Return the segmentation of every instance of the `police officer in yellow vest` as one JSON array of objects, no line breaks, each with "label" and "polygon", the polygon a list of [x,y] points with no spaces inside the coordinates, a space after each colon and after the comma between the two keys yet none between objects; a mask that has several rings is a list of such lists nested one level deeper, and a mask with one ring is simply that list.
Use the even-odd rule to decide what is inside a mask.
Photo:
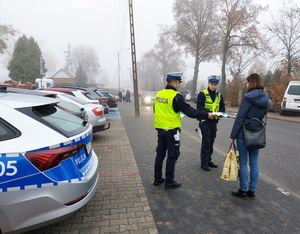
[{"label": "police officer in yellow vest", "polygon": [[[213,168],[217,168],[218,166],[212,162],[212,158],[211,158],[213,151],[213,146],[215,138],[216,138],[217,126],[219,118],[215,117],[215,118],[207,120],[200,120],[199,125],[201,130],[202,138],[202,142],[200,155],[201,163],[201,168],[206,171],[210,171],[210,167]],[[210,112],[225,112],[225,106],[223,98],[220,92],[216,91],[220,78],[216,75],[208,76],[208,88],[199,93],[197,99],[197,110],[206,110]]]},{"label": "police officer in yellow vest", "polygon": [[[155,162],[154,177],[153,185],[157,186],[165,182],[165,189],[178,188],[182,184],[174,180],[175,164],[180,154],[180,142],[181,120],[180,112],[182,112],[186,115],[192,118],[212,118],[212,114],[205,110],[197,111],[184,101],[183,97],[176,91],[180,88],[181,78],[181,73],[177,73],[173,74],[167,74],[167,84],[166,88],[158,92],[155,97],[154,104],[154,126],[158,134],[158,142],[156,150],[157,153]],[[166,180],[162,176],[162,166],[167,151],[168,153],[166,167]]]}]

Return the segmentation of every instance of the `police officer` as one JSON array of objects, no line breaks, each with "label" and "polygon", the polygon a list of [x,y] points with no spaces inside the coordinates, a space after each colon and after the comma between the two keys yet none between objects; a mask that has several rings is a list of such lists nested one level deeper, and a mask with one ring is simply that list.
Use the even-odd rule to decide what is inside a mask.
[{"label": "police officer", "polygon": [[[192,118],[212,118],[212,114],[205,110],[197,111],[184,101],[183,97],[176,91],[180,88],[181,78],[181,73],[176,73],[174,74],[167,74],[167,84],[166,88],[158,92],[155,97],[154,104],[154,126],[157,131],[158,137],[158,142],[156,150],[157,153],[155,161],[154,176],[154,180],[153,185],[156,186],[165,182],[165,189],[179,188],[182,184],[174,180],[175,164],[180,154],[179,147],[180,149],[180,142],[181,120],[180,112],[182,112],[186,115]],[[166,167],[166,180],[162,176],[162,167],[164,159],[166,155],[166,150],[168,153]]]},{"label": "police officer", "polygon": [[[206,171],[211,171],[210,167],[213,168],[217,168],[218,166],[212,162],[212,158],[211,158],[213,151],[213,146],[215,138],[216,138],[217,126],[219,118],[215,116],[213,119],[203,119],[199,121],[199,126],[201,130],[202,138],[201,150],[200,154],[201,164],[201,168]],[[199,93],[197,99],[197,110],[206,110],[210,112],[225,112],[225,106],[223,98],[220,92],[216,91],[220,78],[216,75],[208,76],[208,88]]]}]

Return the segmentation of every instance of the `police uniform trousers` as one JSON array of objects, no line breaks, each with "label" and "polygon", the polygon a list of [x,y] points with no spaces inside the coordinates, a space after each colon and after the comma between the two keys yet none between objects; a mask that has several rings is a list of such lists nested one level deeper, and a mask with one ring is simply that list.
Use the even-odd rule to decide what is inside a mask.
[{"label": "police uniform trousers", "polygon": [[207,120],[199,123],[199,126],[201,130],[202,138],[201,150],[200,152],[201,166],[208,166],[209,163],[211,163],[211,157],[213,153],[213,147],[214,141],[216,137],[217,127],[217,122],[215,121]]},{"label": "police uniform trousers", "polygon": [[158,142],[156,150],[157,153],[155,161],[154,176],[157,180],[162,178],[162,172],[163,162],[165,158],[167,152],[166,172],[165,177],[166,175],[166,183],[172,183],[174,180],[175,166],[176,162],[179,157],[180,153],[180,129],[173,129],[169,130],[157,129],[158,137]]}]

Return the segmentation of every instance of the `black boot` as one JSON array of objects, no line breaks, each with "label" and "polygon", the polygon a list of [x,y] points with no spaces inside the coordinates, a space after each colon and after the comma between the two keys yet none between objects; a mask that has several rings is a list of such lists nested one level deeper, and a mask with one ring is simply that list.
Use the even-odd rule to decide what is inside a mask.
[{"label": "black boot", "polygon": [[165,187],[164,185],[165,189],[172,189],[177,188],[181,186],[181,183],[178,182],[174,180],[172,183],[165,183]]},{"label": "black boot", "polygon": [[206,171],[211,171],[211,169],[207,166],[201,166],[202,169]]},{"label": "black boot", "polygon": [[236,197],[245,198],[247,197],[247,192],[245,191],[243,191],[240,189],[236,191],[232,191],[232,195]]},{"label": "black boot", "polygon": [[252,199],[256,198],[255,197],[255,192],[253,191],[249,191],[251,190],[247,191],[247,196]]},{"label": "black boot", "polygon": [[153,183],[154,186],[157,186],[165,182],[165,179],[163,178],[159,178],[161,179],[155,179]]},{"label": "black boot", "polygon": [[218,168],[218,165],[217,165],[212,162],[211,162],[207,165],[210,167],[214,168]]}]

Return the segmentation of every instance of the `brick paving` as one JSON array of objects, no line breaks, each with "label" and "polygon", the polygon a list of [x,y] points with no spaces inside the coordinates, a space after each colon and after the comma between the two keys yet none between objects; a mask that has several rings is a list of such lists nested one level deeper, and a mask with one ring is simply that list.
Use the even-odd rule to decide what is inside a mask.
[{"label": "brick paving", "polygon": [[89,203],[73,216],[60,222],[47,227],[30,232],[31,233],[49,233],[54,234],[70,233],[75,234],[80,233],[113,233],[146,234],[154,234],[158,233],[157,229],[140,176],[134,156],[126,133],[121,119],[116,119],[111,121],[111,127],[109,130],[94,134],[93,147],[98,156],[101,156],[100,175],[100,180],[95,197]]}]

